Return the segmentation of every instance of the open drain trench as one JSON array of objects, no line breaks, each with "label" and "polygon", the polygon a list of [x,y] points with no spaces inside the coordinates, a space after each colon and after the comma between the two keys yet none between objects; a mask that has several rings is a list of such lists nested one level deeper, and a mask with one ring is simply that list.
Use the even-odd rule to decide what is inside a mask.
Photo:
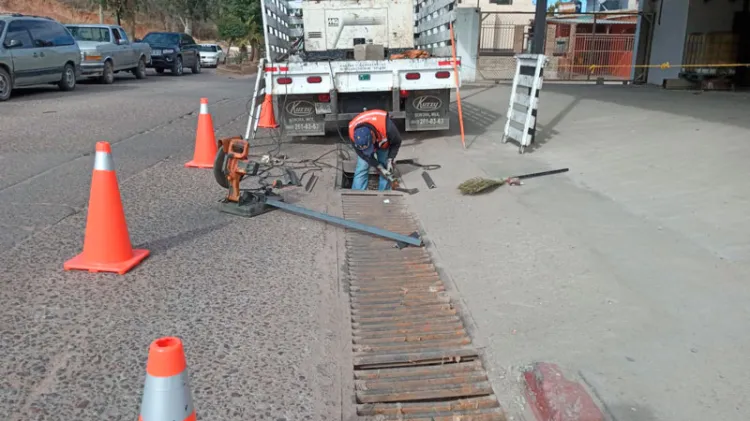
[{"label": "open drain trench", "polygon": [[[353,339],[355,389],[358,415],[364,420],[475,421],[502,421],[506,419],[494,394],[483,366],[455,306],[451,301],[427,251],[423,248],[410,247],[400,250],[394,247],[394,242],[349,230],[346,234],[346,253]],[[420,230],[400,195],[392,193],[342,192],[343,211],[345,218],[406,234]]]}]

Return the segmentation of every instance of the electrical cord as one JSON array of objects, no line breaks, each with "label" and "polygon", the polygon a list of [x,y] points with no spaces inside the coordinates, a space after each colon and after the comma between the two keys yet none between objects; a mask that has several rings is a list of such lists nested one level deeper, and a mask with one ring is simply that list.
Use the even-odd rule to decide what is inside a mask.
[{"label": "electrical cord", "polygon": [[[313,159],[289,160],[281,155],[282,145],[292,142],[290,140],[286,141],[286,127],[282,124],[280,129],[270,129],[269,132],[272,142],[262,144],[250,145],[254,148],[272,146],[265,154],[252,154],[248,156],[257,157],[269,156],[269,161],[256,175],[260,187],[251,189],[242,189],[246,191],[258,191],[267,189],[269,185],[267,180],[272,177],[283,177],[286,169],[298,171],[303,171],[299,177],[301,183],[308,174],[312,176],[316,171],[321,171],[325,168],[331,168],[343,172],[343,165],[332,165],[320,160],[333,153],[339,153],[342,158],[348,160],[352,158],[351,151],[342,148],[342,144],[349,144],[341,131],[341,126],[336,122],[336,128],[341,142],[337,143],[336,147]],[[249,115],[251,127],[255,125],[257,118],[250,111],[250,103],[256,99],[252,97],[246,104],[246,109]],[[279,108],[285,110],[289,98],[288,91],[289,87],[285,86],[284,100]],[[333,78],[333,70],[330,60],[328,63],[331,77]],[[276,169],[282,169],[281,174],[276,174]]]}]

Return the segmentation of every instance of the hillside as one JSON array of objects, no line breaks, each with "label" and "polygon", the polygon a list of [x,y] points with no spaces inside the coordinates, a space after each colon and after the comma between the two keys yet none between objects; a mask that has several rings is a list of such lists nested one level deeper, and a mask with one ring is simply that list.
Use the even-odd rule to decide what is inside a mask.
[{"label": "hillside", "polygon": [[[54,19],[63,23],[99,23],[98,7],[94,6],[92,1],[84,0],[0,0],[0,11],[46,16]],[[182,31],[181,27],[174,22],[170,22],[169,17],[138,14],[135,32],[131,22],[122,22],[123,26],[132,37],[142,37],[150,31]],[[206,41],[214,37],[215,31],[213,25],[194,25],[194,38]],[[105,23],[117,23],[111,13],[105,12]]]}]

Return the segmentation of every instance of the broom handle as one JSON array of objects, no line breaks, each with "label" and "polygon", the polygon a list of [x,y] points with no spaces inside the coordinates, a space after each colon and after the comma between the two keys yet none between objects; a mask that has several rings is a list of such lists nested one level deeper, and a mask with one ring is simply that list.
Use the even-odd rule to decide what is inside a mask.
[{"label": "broom handle", "polygon": [[540,172],[521,175],[520,176],[510,177],[511,179],[515,178],[516,179],[525,179],[537,177],[550,175],[562,173],[569,171],[569,168],[564,168],[560,169],[552,170]]}]

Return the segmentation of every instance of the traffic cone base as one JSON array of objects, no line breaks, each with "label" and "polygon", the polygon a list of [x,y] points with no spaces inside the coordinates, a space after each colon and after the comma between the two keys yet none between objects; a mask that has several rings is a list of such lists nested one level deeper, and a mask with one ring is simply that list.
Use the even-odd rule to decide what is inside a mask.
[{"label": "traffic cone base", "polygon": [[213,168],[214,159],[218,150],[218,146],[215,137],[214,128],[211,115],[208,111],[208,98],[201,98],[200,105],[200,109],[197,126],[193,159],[185,164],[185,167],[192,168]]},{"label": "traffic cone base", "polygon": [[133,250],[130,239],[111,153],[111,146],[106,142],[97,142],[87,216],[83,252],[63,264],[64,270],[84,270],[92,272],[112,272],[120,274],[124,274],[144,260],[149,254],[149,250]]},{"label": "traffic cone base", "polygon": [[272,129],[280,127],[275,118],[273,107],[273,103],[271,95],[266,94],[263,104],[261,106],[261,112],[258,127],[261,128]]},{"label": "traffic cone base", "polygon": [[109,272],[116,273],[121,275],[126,273],[143,261],[150,254],[149,250],[141,249],[132,249],[133,256],[129,259],[121,262],[111,263],[100,263],[89,261],[83,253],[78,255],[64,263],[64,270],[82,270],[94,273],[103,272]]}]

